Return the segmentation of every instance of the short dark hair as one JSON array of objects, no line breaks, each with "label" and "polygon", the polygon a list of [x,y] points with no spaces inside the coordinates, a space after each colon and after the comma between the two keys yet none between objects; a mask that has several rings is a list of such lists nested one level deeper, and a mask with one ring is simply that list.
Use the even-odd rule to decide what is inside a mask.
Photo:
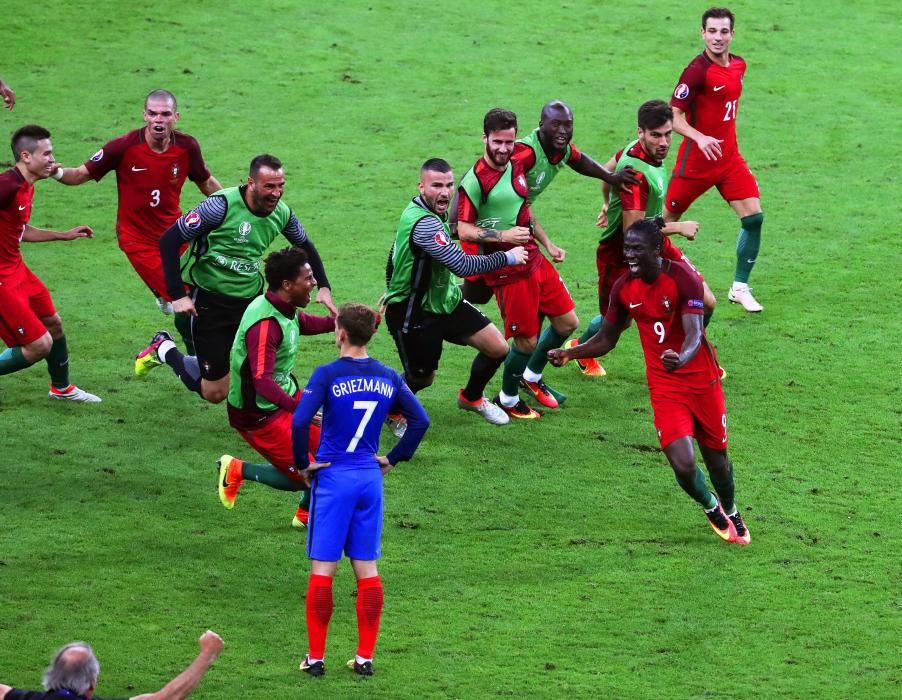
[{"label": "short dark hair", "polygon": [[280,250],[271,252],[266,259],[264,265],[264,274],[269,290],[274,291],[279,289],[283,281],[294,281],[298,276],[302,268],[309,262],[305,251],[297,247],[287,247]]},{"label": "short dark hair", "polygon": [[377,324],[377,317],[375,312],[368,306],[358,303],[345,303],[339,309],[336,321],[337,326],[345,330],[349,341],[354,346],[363,347],[369,342],[376,330]]},{"label": "short dark hair", "polygon": [[431,171],[443,173],[447,173],[453,171],[450,165],[445,159],[434,157],[425,161],[421,167],[421,173],[427,171]]},{"label": "short dark hair", "polygon": [[170,91],[163,89],[155,89],[146,96],[144,103],[144,107],[146,111],[148,101],[151,99],[166,99],[171,100],[173,107],[173,111],[177,111],[177,101],[175,96]]},{"label": "short dark hair", "polygon": [[486,113],[484,117],[484,134],[488,135],[493,132],[510,129],[510,128],[517,129],[517,118],[515,113],[501,108],[493,108]]},{"label": "short dark hair", "polygon": [[645,237],[645,240],[654,247],[660,248],[663,241],[663,235],[661,231],[664,225],[664,221],[662,217],[654,217],[652,218],[644,218],[635,222],[624,232],[624,236],[630,232],[637,233]]},{"label": "short dark hair", "polygon": [[638,127],[644,130],[653,129],[661,126],[667,122],[673,120],[673,111],[671,106],[667,103],[661,100],[650,100],[640,106],[637,117]]},{"label": "short dark hair", "polygon": [[261,168],[266,167],[275,170],[283,169],[282,163],[280,159],[273,155],[269,154],[261,154],[252,159],[249,169],[249,176],[255,179]]},{"label": "short dark hair", "polygon": [[730,21],[730,27],[732,31],[735,27],[735,16],[732,11],[725,7],[711,7],[703,13],[701,21],[701,28],[705,30],[707,21],[710,18],[722,19],[727,17]]},{"label": "short dark hair", "polygon": [[18,162],[23,151],[33,154],[37,147],[38,141],[50,138],[51,134],[48,130],[38,125],[30,124],[20,128],[12,135],[10,143],[15,162]]}]

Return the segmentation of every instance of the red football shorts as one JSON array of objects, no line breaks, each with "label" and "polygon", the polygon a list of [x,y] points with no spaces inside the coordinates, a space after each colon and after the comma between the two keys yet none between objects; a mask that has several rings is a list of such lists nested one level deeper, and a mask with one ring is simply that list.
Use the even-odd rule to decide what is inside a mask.
[{"label": "red football shorts", "polygon": [[624,261],[623,248],[623,238],[622,233],[618,233],[599,243],[596,252],[596,266],[598,274],[598,291],[599,311],[603,317],[608,309],[611,291],[614,284],[628,269]]},{"label": "red football shorts", "polygon": [[[173,301],[167,291],[162,265],[159,247],[148,243],[145,239],[137,240],[119,238],[120,249],[124,252],[132,266],[138,275],[153,294],[169,302]],[[180,254],[184,252],[188,244],[186,243],[180,248]]]},{"label": "red football shorts", "polygon": [[29,269],[23,265],[18,272],[8,278],[0,278],[0,338],[10,347],[25,345],[37,340],[48,331],[40,319],[52,316],[57,313],[49,291],[40,279]]},{"label": "red football shorts", "polygon": [[673,173],[668,186],[665,201],[667,210],[679,216],[686,211],[694,201],[712,187],[716,187],[724,200],[728,202],[752,198],[760,198],[760,192],[757,181],[742,156],[738,154],[722,166],[712,162],[712,170],[705,178],[689,179]]},{"label": "red football shorts", "polygon": [[669,390],[657,391],[649,390],[654,414],[654,421],[660,445],[664,448],[673,441],[686,436],[693,437],[703,446],[717,450],[727,450],[728,444],[725,403],[721,384],[719,380],[705,389],[694,389],[688,388],[682,391]]},{"label": "red football shorts", "polygon": [[[291,430],[293,413],[286,411],[279,411],[278,416],[261,428],[251,431],[238,430],[245,441],[269,462],[292,479],[301,480],[301,475],[294,465]],[[308,457],[312,462],[320,443],[321,426],[311,424],[309,430]]]},{"label": "red football shorts", "polygon": [[541,328],[540,314],[552,318],[566,314],[575,308],[575,304],[558,272],[547,258],[541,255],[541,262],[531,276],[494,288],[495,297],[505,324],[505,338],[518,336],[527,338],[537,336]]}]

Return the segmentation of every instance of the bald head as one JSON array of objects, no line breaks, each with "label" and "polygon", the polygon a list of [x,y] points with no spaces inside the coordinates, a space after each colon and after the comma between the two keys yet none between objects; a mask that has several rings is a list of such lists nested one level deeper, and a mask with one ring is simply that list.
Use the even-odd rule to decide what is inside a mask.
[{"label": "bald head", "polygon": [[558,100],[547,102],[543,107],[539,124],[539,138],[546,153],[562,153],[568,146],[572,138],[573,128],[573,117],[572,112],[567,104]]},{"label": "bald head", "polygon": [[543,106],[540,118],[540,124],[544,121],[556,118],[560,118],[561,115],[564,115],[571,120],[573,119],[572,111],[568,105],[562,101],[558,100],[551,100]]},{"label": "bald head", "polygon": [[65,689],[90,698],[96,685],[100,670],[99,663],[90,645],[80,641],[76,641],[63,646],[56,654],[44,675],[43,684],[45,691]]}]

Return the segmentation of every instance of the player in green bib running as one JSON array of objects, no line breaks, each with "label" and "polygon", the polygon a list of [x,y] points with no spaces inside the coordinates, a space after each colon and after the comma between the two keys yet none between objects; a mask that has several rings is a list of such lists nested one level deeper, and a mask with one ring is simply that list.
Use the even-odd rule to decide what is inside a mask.
[{"label": "player in green bib running", "polygon": [[508,354],[507,344],[503,336],[486,315],[464,299],[456,278],[524,264],[527,259],[526,251],[521,246],[485,255],[467,255],[451,239],[447,213],[454,190],[454,174],[446,160],[431,157],[420,169],[419,195],[411,200],[402,213],[388,261],[385,317],[403,365],[405,383],[415,393],[431,385],[438,367],[444,341],[473,347],[479,351],[472,364],[469,380],[458,394],[458,407],[480,414],[489,423],[500,425],[510,422],[507,414],[483,396],[484,389]]},{"label": "player in green bib running", "polygon": [[[263,154],[252,159],[246,184],[217,192],[179,219],[161,237],[160,246],[163,269],[174,312],[191,314],[196,356],[185,356],[177,348],[168,333],[161,331],[155,335],[150,345],[138,354],[135,365],[136,375],[143,376],[154,367],[167,363],[186,387],[211,403],[218,403],[226,398],[229,388],[230,350],[245,309],[264,289],[259,260],[276,237],[282,235],[306,253],[318,287],[316,301],[323,304],[334,314],[337,310],[332,302],[330,287],[320,256],[297,217],[281,199],[286,185],[281,161],[273,155]],[[179,261],[179,249],[186,242],[190,244]],[[190,285],[190,295],[185,295],[183,284]]]},{"label": "player in green bib running", "polygon": [[[596,264],[598,272],[598,294],[600,315],[593,318],[580,338],[568,342],[568,348],[585,342],[601,328],[614,282],[628,270],[623,256],[623,232],[642,218],[662,216],[668,176],[663,163],[669,152],[673,131],[673,112],[668,104],[660,100],[651,100],[640,106],[637,117],[637,138],[628,144],[607,162],[606,167],[620,169],[631,166],[636,172],[637,183],[623,186],[614,197],[609,187],[602,185],[604,204],[596,224],[603,229],[596,253]],[[704,289],[705,309],[705,325],[713,312],[715,298],[697,270],[670,239],[670,235],[679,234],[693,241],[699,228],[698,221],[671,222],[663,228],[662,258],[682,261],[700,277]],[[594,358],[577,360],[577,365],[586,374],[594,373]]]},{"label": "player in green bib running", "polygon": [[[538,127],[516,143],[511,161],[522,163],[529,190],[529,202],[533,208],[537,197],[546,190],[560,170],[566,165],[581,175],[600,179],[606,187],[615,189],[638,182],[630,165],[614,170],[613,166],[602,166],[572,143],[574,119],[572,111],[566,103],[554,99],[543,106]],[[547,351],[560,345],[567,339],[556,332],[553,326],[548,326],[542,333],[524,371],[521,385],[528,391],[544,406],[553,407],[565,399],[564,395],[550,388],[542,380],[542,374],[547,362]],[[567,252],[555,246],[547,250],[555,263],[562,263]],[[538,221],[534,219],[534,227],[540,235],[545,235]],[[595,375],[604,375],[603,370]]]}]

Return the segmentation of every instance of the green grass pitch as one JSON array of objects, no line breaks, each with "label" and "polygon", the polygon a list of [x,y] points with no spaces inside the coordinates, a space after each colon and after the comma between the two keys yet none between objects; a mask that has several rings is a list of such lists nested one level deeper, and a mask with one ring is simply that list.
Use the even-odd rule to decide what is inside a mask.
[{"label": "green grass pitch", "polygon": [[[709,332],[730,375],[725,384],[739,500],[754,538],[751,548],[722,545],[677,485],[656,446],[637,335],[630,332],[607,361],[605,380],[586,379],[570,368],[548,369],[548,380],[570,396],[564,408],[535,424],[494,428],[454,407],[473,352],[448,346],[435,387],[420,394],[434,424],[415,461],[401,466],[387,479],[383,574],[387,594],[374,678],[363,687],[342,666],[356,646],[352,573],[346,564],[338,572],[325,678],[316,683],[296,669],[306,646],[303,605],[308,567],[301,534],[290,529],[293,497],[249,484],[230,513],[217,502],[213,464],[221,453],[252,454],[227,424],[224,407],[203,405],[162,368],[143,381],[132,374],[132,357],[165,322],[114,242],[114,178],[76,188],[38,183],[32,224],[54,228],[91,224],[95,240],[26,246],[25,259],[50,287],[68,330],[73,380],[105,399],[97,406],[50,403],[42,366],[0,379],[0,682],[35,688],[52,649],[71,639],[89,639],[103,662],[100,695],[132,695],[157,689],[192,658],[202,629],[220,631],[227,648],[194,695],[198,698],[386,697],[891,698],[900,696],[899,436],[900,256],[896,223],[900,190],[900,49],[874,28],[899,29],[898,8],[891,2],[751,3],[732,5],[738,16],[733,50],[750,63],[738,118],[740,147],[760,182],[766,221],[752,284],[766,311],[753,318],[726,302],[738,222],[714,192],[690,209],[702,232],[686,249],[721,300]],[[290,203],[322,252],[338,301],[378,299],[391,235],[426,157],[445,156],[460,177],[480,154],[481,115],[495,105],[515,110],[524,132],[535,125],[543,102],[560,97],[575,110],[575,143],[602,162],[632,137],[639,103],[668,96],[684,66],[702,49],[697,23],[706,3],[525,3],[297,2],[127,4],[76,0],[12,6],[3,19],[7,41],[0,73],[19,94],[15,111],[0,113],[3,135],[30,121],[49,127],[59,160],[76,166],[112,137],[141,125],[141,100],[152,88],[169,87],[180,98],[181,128],[198,137],[213,173],[227,186],[241,182],[252,155],[272,151],[285,161]],[[594,314],[597,183],[565,171],[537,203],[536,215],[569,256],[561,268],[584,324]],[[328,336],[304,340],[297,364],[300,378],[335,354]],[[398,367],[390,337],[380,330],[371,352]],[[189,207],[202,198],[189,182],[182,205]]]}]

